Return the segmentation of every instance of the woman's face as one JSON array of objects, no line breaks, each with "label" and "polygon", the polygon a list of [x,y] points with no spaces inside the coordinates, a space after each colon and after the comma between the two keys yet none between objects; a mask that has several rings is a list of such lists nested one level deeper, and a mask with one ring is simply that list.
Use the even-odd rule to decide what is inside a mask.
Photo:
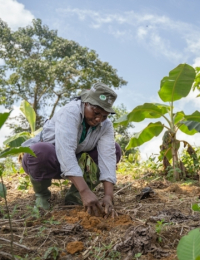
[{"label": "woman's face", "polygon": [[90,126],[96,126],[102,122],[107,119],[107,118],[110,113],[105,111],[105,110],[97,106],[94,106],[89,103],[85,103],[84,115],[86,123]]}]

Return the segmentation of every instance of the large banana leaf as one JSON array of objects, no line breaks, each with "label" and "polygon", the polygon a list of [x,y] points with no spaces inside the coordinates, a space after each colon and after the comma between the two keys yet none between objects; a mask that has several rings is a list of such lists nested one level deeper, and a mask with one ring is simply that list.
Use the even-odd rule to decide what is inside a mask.
[{"label": "large banana leaf", "polygon": [[194,68],[187,64],[181,64],[176,67],[176,68],[169,72],[169,76],[164,77],[161,81],[160,89],[158,93],[161,99],[165,102],[172,102],[181,99],[182,97],[186,97],[189,93],[190,91],[195,78],[195,72]]},{"label": "large banana leaf", "polygon": [[29,123],[31,128],[31,132],[34,132],[35,130],[36,115],[34,110],[31,106],[27,101],[24,100],[21,102],[20,109],[22,111]]},{"label": "large banana leaf", "polygon": [[[194,133],[198,133],[196,132],[200,133],[200,122],[190,121],[186,121],[181,123],[183,124],[187,127],[188,131],[194,131]],[[181,127],[180,129],[182,130]]]},{"label": "large banana leaf", "polygon": [[134,147],[140,146],[141,145],[146,142],[150,140],[154,137],[159,135],[162,131],[164,127],[162,123],[161,122],[157,122],[155,123],[151,123],[145,128],[140,132],[134,134],[134,135],[130,140],[126,148],[126,150],[128,150]]},{"label": "large banana leaf", "polygon": [[193,121],[200,122],[200,112],[199,111],[195,111],[193,114],[189,115],[185,115],[185,119],[188,121]]},{"label": "large banana leaf", "polygon": [[8,112],[2,113],[0,113],[0,130],[1,128],[4,124],[7,119],[12,111]]},{"label": "large banana leaf", "polygon": [[8,156],[11,156],[16,155],[20,153],[28,153],[35,157],[37,156],[35,154],[30,148],[26,147],[20,147],[16,148],[9,148],[1,152],[0,153],[0,158],[4,158]]},{"label": "large banana leaf", "polygon": [[179,260],[197,260],[200,255],[200,229],[198,228],[192,230],[185,236],[183,236],[179,242],[177,249],[177,255]]},{"label": "large banana leaf", "polygon": [[11,147],[17,147],[21,146],[22,143],[31,138],[31,136],[29,132],[22,132],[20,133],[19,133],[9,138],[3,142],[3,144],[8,146]]},{"label": "large banana leaf", "polygon": [[120,124],[126,126],[131,122],[139,122],[145,119],[146,118],[159,118],[165,114],[169,112],[170,107],[166,105],[155,103],[145,103],[142,105],[138,106],[132,110],[133,111],[128,114],[123,116],[114,122],[114,127],[119,125]]}]

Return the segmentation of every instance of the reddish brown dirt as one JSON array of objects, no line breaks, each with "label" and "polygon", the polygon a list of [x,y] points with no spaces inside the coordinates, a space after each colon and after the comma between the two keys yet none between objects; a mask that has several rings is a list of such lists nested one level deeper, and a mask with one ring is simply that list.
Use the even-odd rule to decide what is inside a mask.
[{"label": "reddish brown dirt", "polygon": [[[58,187],[51,186],[52,195],[51,199],[52,211],[37,210],[33,209],[35,197],[31,187],[28,192],[17,191],[18,176],[5,178],[5,184],[8,190],[8,203],[10,212],[12,216],[12,224],[14,243],[14,254],[23,257],[27,255],[29,259],[35,260],[44,258],[45,253],[51,248],[58,250],[58,255],[57,260],[83,259],[94,260],[97,254],[102,258],[105,254],[105,259],[109,260],[114,259],[124,260],[127,256],[128,252],[122,246],[119,252],[113,251],[115,246],[130,238],[127,230],[138,229],[141,227],[148,227],[151,231],[153,235],[148,237],[153,240],[148,243],[155,249],[155,253],[150,253],[144,254],[138,259],[143,260],[153,260],[158,259],[173,260],[177,260],[176,252],[176,248],[181,237],[188,233],[191,229],[200,226],[200,215],[191,210],[191,203],[199,203],[200,188],[198,184],[190,186],[179,183],[173,184],[165,180],[154,181],[155,177],[147,180],[136,181],[126,189],[120,190],[134,180],[129,176],[118,175],[118,183],[115,187],[115,193],[118,192],[114,197],[115,203],[115,209],[119,216],[114,218],[116,219],[90,216],[86,213],[82,207],[64,206],[64,196]],[[10,249],[10,245],[8,241],[11,239],[11,232],[6,213],[4,200],[0,198],[0,260],[4,260],[9,259]],[[139,201],[136,200],[136,196],[146,186],[151,187],[155,193],[146,199]],[[157,218],[164,216],[168,220],[159,233],[156,232]],[[103,189],[100,185],[95,192],[98,197],[103,196]],[[81,248],[75,243],[80,242],[83,247],[82,251],[70,251],[69,247],[76,249]],[[47,259],[54,260],[53,252],[51,250]],[[1,252],[7,253],[7,256],[1,254]],[[193,217],[197,216],[197,220]]]},{"label": "reddish brown dirt", "polygon": [[66,251],[71,254],[73,255],[74,254],[78,252],[79,252],[83,251],[84,247],[84,246],[83,242],[79,241],[73,241],[75,242],[70,242],[67,244]]}]

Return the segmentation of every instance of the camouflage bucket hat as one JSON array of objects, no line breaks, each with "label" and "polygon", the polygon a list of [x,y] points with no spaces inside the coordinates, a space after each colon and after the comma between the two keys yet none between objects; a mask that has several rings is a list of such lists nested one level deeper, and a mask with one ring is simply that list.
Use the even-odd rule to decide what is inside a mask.
[{"label": "camouflage bucket hat", "polygon": [[112,106],[117,97],[117,94],[111,89],[106,85],[102,83],[95,83],[90,90],[83,90],[80,95],[81,97],[82,102],[87,102],[93,105],[96,105],[102,108],[106,111],[110,113],[115,114],[115,112],[112,108]]}]

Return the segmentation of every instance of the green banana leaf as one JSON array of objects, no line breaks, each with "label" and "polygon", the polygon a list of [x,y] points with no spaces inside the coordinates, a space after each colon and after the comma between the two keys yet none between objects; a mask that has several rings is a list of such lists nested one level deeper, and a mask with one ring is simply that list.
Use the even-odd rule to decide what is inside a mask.
[{"label": "green banana leaf", "polygon": [[188,131],[194,131],[196,134],[197,132],[200,133],[200,122],[190,121],[185,121],[181,123],[183,124],[187,127]]},{"label": "green banana leaf", "polygon": [[21,102],[20,109],[25,116],[29,123],[31,128],[31,132],[34,132],[35,131],[36,115],[34,110],[31,106],[27,101],[24,100]]},{"label": "green banana leaf", "polygon": [[123,116],[114,122],[114,127],[118,126],[119,124],[122,125],[127,126],[128,124],[129,123],[133,121],[134,122],[140,122],[147,118],[159,118],[165,114],[169,112],[170,107],[166,105],[155,103],[143,103],[145,104],[136,107],[128,114]]},{"label": "green banana leaf", "polygon": [[134,135],[130,140],[126,148],[126,150],[128,150],[135,147],[139,146],[146,142],[150,140],[154,137],[159,135],[162,131],[164,127],[164,126],[161,122],[157,122],[155,123],[151,123],[145,128],[140,132],[134,134]]},{"label": "green banana leaf", "polygon": [[199,111],[195,111],[193,114],[189,115],[185,115],[185,119],[188,121],[193,121],[200,122],[200,112]]},{"label": "green banana leaf", "polygon": [[28,153],[35,157],[37,156],[35,154],[30,148],[26,147],[20,147],[16,148],[9,148],[1,152],[0,153],[0,158],[4,158],[8,156],[11,156],[16,155],[20,153]]},{"label": "green banana leaf", "polygon": [[40,128],[35,131],[36,132],[34,132],[30,134],[34,137],[35,136],[43,130],[43,127]]},{"label": "green banana leaf", "polygon": [[169,76],[164,77],[161,81],[160,89],[158,93],[161,99],[165,102],[172,102],[180,99],[187,96],[188,95],[190,91],[196,75],[194,68],[187,64],[179,64],[176,68],[169,72]]},{"label": "green banana leaf", "polygon": [[4,124],[12,111],[9,111],[11,112],[0,113],[0,130],[1,128]]},{"label": "green banana leaf", "polygon": [[174,116],[174,123],[175,125],[179,123],[180,121],[184,120],[185,116],[185,115],[183,111],[179,111],[181,112],[177,112]]},{"label": "green banana leaf", "polygon": [[200,255],[200,229],[198,228],[192,230],[185,236],[183,236],[179,242],[177,249],[177,255],[179,260],[197,260]]},{"label": "green banana leaf", "polygon": [[2,143],[5,145],[11,147],[19,147],[22,143],[31,138],[31,136],[29,132],[22,132],[20,133],[19,133],[9,138]]}]

